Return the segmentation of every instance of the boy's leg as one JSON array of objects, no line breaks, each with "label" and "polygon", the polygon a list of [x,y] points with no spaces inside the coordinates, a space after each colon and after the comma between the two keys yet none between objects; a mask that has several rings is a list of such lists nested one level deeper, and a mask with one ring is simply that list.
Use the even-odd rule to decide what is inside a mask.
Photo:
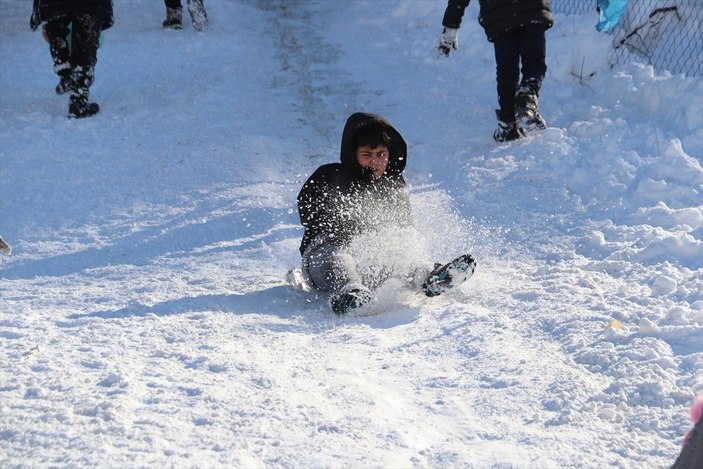
[{"label": "boy's leg", "polygon": [[496,73],[498,100],[500,108],[496,112],[498,126],[493,136],[496,141],[500,142],[514,140],[524,136],[524,132],[517,124],[515,116],[515,94],[517,89],[519,77],[520,51],[518,43],[519,37],[515,30],[510,30],[494,38],[494,44],[496,64]]},{"label": "boy's leg", "polygon": [[363,285],[361,278],[357,271],[353,257],[343,249],[333,245],[321,245],[305,255],[303,260],[303,264],[307,274],[317,289],[328,292],[336,292],[341,290],[345,285],[352,284]]},{"label": "boy's leg", "polygon": [[500,108],[498,112],[499,119],[505,122],[509,122],[514,121],[515,93],[518,86],[520,60],[519,37],[515,30],[510,30],[498,36],[494,39],[494,43],[496,66],[496,75],[498,100]]},{"label": "boy's leg", "polygon": [[45,38],[49,44],[50,52],[54,64],[53,69],[60,79],[60,81],[56,88],[56,94],[62,94],[70,90],[71,76],[70,47],[68,41],[68,37],[70,32],[69,25],[71,21],[71,17],[60,17],[46,23],[44,27]]},{"label": "boy's leg", "polygon": [[535,24],[520,28],[520,52],[522,64],[522,79],[516,94],[516,116],[521,125],[528,130],[546,129],[547,125],[539,111],[538,98],[541,85],[546,73],[546,46],[544,25]]},{"label": "boy's leg", "polygon": [[162,27],[166,28],[175,29],[181,29],[182,25],[182,6],[180,0],[164,0],[166,8],[166,18],[162,23]]},{"label": "boy's leg", "polygon": [[207,29],[209,22],[206,10],[205,9],[203,0],[187,0],[187,4],[188,8],[192,21],[194,29],[198,31],[202,31]]},{"label": "boy's leg", "polygon": [[99,44],[99,38],[101,30],[101,21],[90,15],[78,15],[73,18],[71,62],[72,66],[72,79],[74,84],[70,98],[69,113],[70,117],[86,117],[99,112],[99,106],[95,103],[88,103],[89,89],[94,80],[94,72],[97,59],[97,51]]},{"label": "boy's leg", "polygon": [[546,47],[545,30],[544,25],[538,24],[532,24],[519,29],[520,38],[519,41],[522,78],[520,84],[520,89],[528,90],[536,96],[539,96],[539,91],[547,70],[546,61]]},{"label": "boy's leg", "polygon": [[303,259],[303,266],[308,276],[317,289],[332,293],[330,300],[330,305],[333,311],[338,314],[344,314],[367,303],[371,300],[371,292],[362,282],[361,278],[357,271],[355,262],[352,256],[343,249],[332,245],[321,245],[305,255]]}]

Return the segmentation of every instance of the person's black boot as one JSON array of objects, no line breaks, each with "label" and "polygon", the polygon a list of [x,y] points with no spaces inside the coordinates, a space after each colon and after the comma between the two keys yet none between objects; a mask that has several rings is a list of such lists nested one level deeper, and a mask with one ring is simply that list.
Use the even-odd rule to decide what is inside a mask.
[{"label": "person's black boot", "polygon": [[194,29],[198,31],[202,31],[208,28],[209,22],[207,14],[202,0],[188,0],[187,3],[188,8],[192,21]]},{"label": "person's black boot", "polygon": [[162,23],[162,28],[178,29],[182,29],[182,8],[167,8],[167,14],[166,18]]},{"label": "person's black boot", "polygon": [[88,102],[87,98],[83,96],[76,96],[72,95],[69,100],[69,111],[68,116],[71,118],[83,118],[92,116],[98,113],[100,109],[98,104],[94,102]]},{"label": "person's black boot", "polygon": [[498,120],[498,128],[494,131],[493,138],[498,142],[502,142],[516,140],[525,136],[524,130],[519,126],[517,121],[513,118],[512,120],[505,120],[501,119],[501,112],[496,109],[496,113]]},{"label": "person's black boot", "polygon": [[62,95],[72,90],[74,84],[69,69],[68,73],[63,73],[59,75],[60,80],[56,87],[55,86],[55,91],[57,95]]},{"label": "person's black boot", "polygon": [[516,93],[515,104],[516,105],[515,116],[521,126],[528,131],[543,130],[547,128],[546,122],[539,112],[538,101],[537,94],[528,86],[521,86]]}]

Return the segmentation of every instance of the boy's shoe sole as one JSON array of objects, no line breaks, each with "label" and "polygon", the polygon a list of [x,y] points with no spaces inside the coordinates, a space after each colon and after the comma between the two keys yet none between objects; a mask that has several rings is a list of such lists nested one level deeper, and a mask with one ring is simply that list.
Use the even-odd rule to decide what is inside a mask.
[{"label": "boy's shoe sole", "polygon": [[439,266],[432,271],[422,286],[423,290],[428,297],[438,296],[445,291],[453,288],[468,280],[474,273],[476,266],[476,262],[473,256],[469,254],[465,254],[455,259],[443,266]]}]

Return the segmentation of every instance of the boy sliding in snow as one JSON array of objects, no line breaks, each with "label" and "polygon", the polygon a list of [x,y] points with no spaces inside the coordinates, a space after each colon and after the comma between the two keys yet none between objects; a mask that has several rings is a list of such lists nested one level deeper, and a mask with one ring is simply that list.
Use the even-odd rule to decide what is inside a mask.
[{"label": "boy sliding in snow", "polygon": [[434,270],[423,265],[414,265],[401,273],[388,262],[376,269],[359,269],[363,259],[352,249],[352,245],[362,243],[361,252],[371,250],[381,242],[381,249],[387,252],[406,246],[412,233],[412,219],[409,199],[402,174],[407,162],[407,146],[399,132],[383,117],[366,113],[354,113],[348,118],[342,136],[340,162],[322,165],[307,179],[298,196],[298,207],[301,222],[305,229],[300,248],[303,274],[314,289],[332,293],[330,306],[339,315],[368,302],[372,297],[372,290],[391,277],[414,280],[416,284],[423,281],[422,288],[428,296],[434,296],[471,277],[475,267],[475,260],[469,255],[464,255],[444,266],[436,265]]}]

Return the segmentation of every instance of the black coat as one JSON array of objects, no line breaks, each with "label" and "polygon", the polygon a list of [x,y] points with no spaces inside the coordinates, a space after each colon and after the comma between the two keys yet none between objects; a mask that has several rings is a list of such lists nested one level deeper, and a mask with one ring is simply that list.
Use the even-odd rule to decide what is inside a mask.
[{"label": "black coat", "polygon": [[703,465],[703,417],[699,422],[697,422],[692,430],[686,445],[682,448],[678,457],[671,469],[700,469]]},{"label": "black coat", "polygon": [[[407,160],[407,146],[401,135],[386,119],[378,115],[363,113],[355,113],[349,117],[343,131],[340,154],[341,162],[322,165],[311,175],[303,186],[297,198],[300,220],[305,229],[300,249],[302,255],[313,239],[319,236],[325,242],[341,245],[347,244],[356,235],[382,229],[408,226],[412,224],[409,199],[402,174]],[[355,133],[371,124],[382,124],[391,137],[388,168],[380,178],[376,179],[357,164],[352,141]]]},{"label": "black coat", "polygon": [[32,15],[30,21],[30,26],[32,30],[36,30],[41,23],[63,16],[73,16],[87,14],[99,19],[102,23],[102,30],[107,29],[114,24],[112,0],[34,0]]},{"label": "black coat", "polygon": [[[536,23],[544,24],[546,30],[553,25],[553,18],[550,6],[550,0],[479,0],[480,11],[478,20],[484,29],[489,41],[493,41],[496,36],[514,28]],[[442,22],[443,26],[449,28],[459,28],[466,8],[471,0],[449,0]]]}]

